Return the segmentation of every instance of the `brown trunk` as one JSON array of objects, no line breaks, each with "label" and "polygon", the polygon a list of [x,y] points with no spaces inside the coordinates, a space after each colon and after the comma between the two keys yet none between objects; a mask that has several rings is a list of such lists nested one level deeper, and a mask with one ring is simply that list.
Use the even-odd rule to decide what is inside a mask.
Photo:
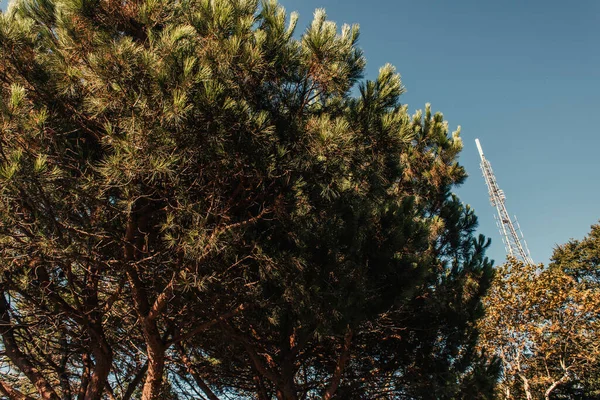
[{"label": "brown trunk", "polygon": [[83,294],[83,298],[82,307],[87,317],[85,319],[85,328],[90,340],[90,345],[91,351],[94,357],[94,366],[85,393],[84,400],[101,400],[105,389],[107,380],[112,364],[112,349],[105,336],[102,321],[103,317],[102,308],[99,303],[98,296],[98,284],[100,271],[96,265],[93,264],[89,266],[89,272],[86,276],[85,281],[86,285]]},{"label": "brown trunk", "polygon": [[286,317],[282,325],[281,340],[281,355],[280,357],[281,381],[280,385],[281,393],[286,400],[296,400],[298,399],[296,386],[294,380],[295,373],[294,362],[294,355],[291,348],[294,341],[293,327],[289,320]]},{"label": "brown trunk", "polygon": [[523,382],[523,388],[525,392],[527,400],[532,400],[533,398],[532,394],[531,394],[529,382],[527,378],[522,374],[519,374]]},{"label": "brown trunk", "polygon": [[278,399],[279,398],[282,400],[297,400],[298,398],[296,391],[291,387],[288,385],[284,384],[282,388],[280,388],[282,389],[277,391],[278,395]]},{"label": "brown trunk", "polygon": [[128,385],[124,395],[123,396],[121,400],[129,400],[133,394],[135,390],[142,380],[147,371],[148,367],[148,363],[146,362],[140,369],[137,373],[134,378]]},{"label": "brown trunk", "polygon": [[350,353],[350,349],[352,337],[352,330],[348,326],[344,341],[344,342],[340,356],[337,363],[329,386],[325,392],[323,396],[323,400],[328,400],[332,398],[336,391],[338,387],[341,380],[342,375],[346,365],[349,359]]},{"label": "brown trunk", "polygon": [[160,392],[163,378],[165,355],[165,350],[164,345],[160,341],[160,337],[147,337],[148,365],[148,370],[142,392],[142,400],[157,400]]},{"label": "brown trunk", "polygon": [[8,397],[9,400],[36,400],[31,397],[26,395],[25,395],[17,390],[12,388],[7,384],[1,381],[0,382],[0,393],[3,394]]},{"label": "brown trunk", "polygon": [[68,376],[67,369],[66,371],[69,356],[67,340],[63,335],[59,341],[61,348],[61,359],[57,371],[59,378],[61,389],[63,394],[63,398],[72,399],[71,388]]},{"label": "brown trunk", "polygon": [[270,400],[265,387],[261,378],[261,377],[257,375],[257,376],[254,377],[254,381],[256,382],[258,399],[261,400]]},{"label": "brown trunk", "polygon": [[[39,279],[42,287],[47,296],[53,300],[55,304],[76,321],[85,329],[90,341],[90,349],[95,362],[91,363],[90,354],[86,352],[85,367],[77,400],[101,400],[106,381],[112,365],[112,350],[105,337],[102,324],[102,309],[99,304],[98,297],[98,269],[93,265],[89,266],[89,272],[85,279],[86,286],[83,292],[83,300],[78,309],[73,308],[70,304],[63,299],[53,287],[52,281],[45,267],[35,260],[31,262],[31,269]],[[68,393],[68,381],[63,384],[66,398]]]},{"label": "brown trunk", "polygon": [[116,400],[116,398],[113,390],[108,381],[105,384],[105,389],[109,398],[109,400]]},{"label": "brown trunk", "polygon": [[257,381],[264,390],[261,379],[263,377],[271,382],[275,387],[275,394],[278,400],[284,400],[286,395],[284,392],[284,384],[281,375],[276,370],[274,365],[263,358],[259,353],[257,348],[245,337],[237,333],[234,327],[224,323],[222,326],[228,331],[231,337],[238,341],[245,349],[256,371],[260,378]]},{"label": "brown trunk", "polygon": [[140,266],[134,266],[130,264],[141,257],[140,250],[145,248],[145,238],[144,234],[150,211],[139,202],[133,205],[127,224],[125,235],[124,257],[127,264],[127,275],[132,291],[136,312],[141,323],[147,351],[147,363],[148,367],[145,381],[142,390],[142,400],[158,400],[163,378],[166,346],[161,337],[156,320],[161,312],[161,307],[166,306],[166,301],[160,301],[160,296],[155,306],[151,307],[148,295],[140,278]]},{"label": "brown trunk", "polygon": [[567,371],[566,371],[562,377],[558,380],[553,382],[550,387],[546,390],[544,394],[545,400],[549,400],[550,398],[551,393],[560,385],[565,382],[569,379],[569,375]]},{"label": "brown trunk", "polygon": [[142,391],[142,400],[152,400],[157,399],[161,388],[164,369],[166,347],[161,337],[156,321],[148,316],[150,308],[146,293],[136,271],[132,269],[128,273],[138,316],[141,321],[147,352],[147,363],[148,367],[146,377]]},{"label": "brown trunk", "polygon": [[142,400],[153,400],[158,399],[163,378],[166,346],[161,337],[156,321],[148,316],[150,308],[147,295],[138,276],[137,271],[131,269],[128,273],[138,316],[141,320],[142,328],[146,345],[148,369],[142,391]]},{"label": "brown trunk", "polygon": [[178,344],[177,349],[180,355],[182,361],[186,368],[188,372],[193,378],[196,383],[201,390],[205,393],[209,400],[219,400],[219,399],[210,388],[204,381],[197,372],[192,362],[188,357],[182,344]]},{"label": "brown trunk", "polygon": [[85,353],[82,356],[83,369],[80,380],[80,386],[78,391],[77,400],[84,400],[85,395],[89,383],[91,371],[91,360],[89,354]]},{"label": "brown trunk", "polygon": [[91,377],[87,386],[84,398],[86,400],[101,400],[103,391],[112,365],[112,350],[106,340],[102,331],[102,327],[95,326],[89,329],[94,332],[90,335],[94,344],[92,351],[94,356],[95,362],[94,368]]},{"label": "brown trunk", "polygon": [[33,364],[27,355],[21,352],[14,336],[9,314],[9,307],[5,297],[4,292],[0,290],[0,334],[2,337],[6,355],[11,361],[30,381],[33,384],[43,400],[61,400],[45,378]]}]

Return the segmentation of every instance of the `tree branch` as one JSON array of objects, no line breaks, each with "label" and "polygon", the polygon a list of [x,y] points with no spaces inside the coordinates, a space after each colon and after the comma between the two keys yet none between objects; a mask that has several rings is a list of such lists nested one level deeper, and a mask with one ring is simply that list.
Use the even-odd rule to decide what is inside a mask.
[{"label": "tree branch", "polygon": [[5,395],[10,399],[8,400],[36,400],[32,397],[28,396],[9,386],[4,382],[0,380],[0,393],[1,393]]},{"label": "tree branch", "polygon": [[201,324],[189,332],[185,334],[179,335],[173,338],[166,343],[167,348],[168,347],[176,343],[184,341],[191,338],[197,334],[209,328],[234,316],[245,309],[245,305],[242,304],[235,309],[211,320]]},{"label": "tree branch", "polygon": [[137,386],[139,385],[147,371],[148,367],[148,362],[144,363],[144,364],[136,374],[133,380],[129,383],[125,392],[121,400],[129,400],[133,394]]},{"label": "tree branch", "polygon": [[187,355],[184,348],[182,344],[177,344],[176,347],[182,361],[188,372],[192,377],[201,390],[205,393],[209,400],[219,400],[219,399],[210,388],[197,372],[192,362]]},{"label": "tree branch", "polygon": [[558,386],[566,381],[569,378],[568,369],[559,380],[553,382],[551,386],[545,391],[544,396],[546,400],[550,400],[550,395]]},{"label": "tree branch", "polygon": [[36,388],[38,392],[44,400],[61,400],[41,372],[35,367],[27,355],[21,351],[14,336],[13,329],[10,319],[9,312],[9,306],[4,294],[4,290],[0,290],[0,331],[7,356],[11,361],[30,381]]},{"label": "tree branch", "polygon": [[323,400],[328,400],[332,398],[338,387],[344,370],[350,356],[350,352],[351,342],[353,334],[349,326],[345,335],[344,342],[340,356],[337,363],[329,386],[325,392],[323,396]]},{"label": "tree branch", "polygon": [[256,375],[254,378],[254,380],[257,386],[257,395],[259,400],[270,400],[263,382],[260,376]]},{"label": "tree branch", "polygon": [[148,321],[154,321],[166,307],[168,299],[171,295],[174,289],[175,281],[176,275],[177,277],[177,272],[175,272],[172,277],[170,281],[160,294],[157,297],[155,301],[151,307],[147,316]]}]

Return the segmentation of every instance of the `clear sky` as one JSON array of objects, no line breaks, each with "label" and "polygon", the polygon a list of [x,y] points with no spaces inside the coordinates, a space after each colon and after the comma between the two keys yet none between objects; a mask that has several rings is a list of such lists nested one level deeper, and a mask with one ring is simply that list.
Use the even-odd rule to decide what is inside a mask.
[{"label": "clear sky", "polygon": [[[488,256],[501,263],[505,253],[493,217],[495,211],[489,203],[484,181],[479,170],[479,159],[473,139],[478,137],[506,196],[509,213],[517,215],[535,261],[547,263],[554,246],[565,242],[570,238],[582,238],[600,217],[600,120],[600,54],[600,2],[593,0],[570,2],[554,0],[502,1],[458,0],[453,1],[353,0],[279,0],[290,11],[299,11],[299,33],[310,23],[315,8],[325,8],[330,19],[340,23],[358,23],[361,27],[360,44],[368,61],[367,78],[375,79],[379,67],[388,62],[396,66],[408,90],[403,99],[412,111],[430,102],[434,110],[442,111],[452,127],[462,125],[462,136],[465,146],[460,160],[471,176],[458,192],[462,200],[475,208],[480,221],[480,231],[494,240]],[[0,0],[3,10],[7,0]]]}]

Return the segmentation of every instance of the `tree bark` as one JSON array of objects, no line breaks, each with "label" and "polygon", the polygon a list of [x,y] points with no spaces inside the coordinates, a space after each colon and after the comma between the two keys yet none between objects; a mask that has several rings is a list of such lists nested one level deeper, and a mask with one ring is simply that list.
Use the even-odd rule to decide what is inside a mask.
[{"label": "tree bark", "polygon": [[163,344],[157,329],[151,326],[149,330],[147,327],[144,331],[146,338],[148,357],[148,369],[142,392],[142,400],[153,400],[157,399],[161,389],[165,362],[165,347]]},{"label": "tree bark", "polygon": [[110,370],[112,366],[112,350],[105,337],[100,326],[90,327],[91,335],[90,335],[93,343],[92,352],[94,356],[95,362],[94,368],[89,382],[87,386],[84,399],[87,400],[101,400],[102,396]]},{"label": "tree bark", "polygon": [[140,250],[144,248],[144,233],[150,211],[136,201],[128,218],[125,234],[124,256],[127,270],[127,276],[131,287],[135,309],[141,324],[146,346],[148,368],[142,391],[142,400],[157,400],[160,392],[164,371],[166,346],[161,337],[156,321],[167,301],[160,296],[151,308],[148,295],[140,278],[138,266],[130,264],[140,257]]},{"label": "tree bark", "polygon": [[68,362],[69,356],[68,345],[64,333],[59,340],[59,342],[61,349],[61,358],[58,367],[57,371],[63,396],[63,398],[68,399],[72,399],[72,393],[67,371],[66,367]]},{"label": "tree bark", "polygon": [[285,399],[296,400],[298,397],[297,389],[295,383],[295,379],[296,370],[294,361],[295,357],[295,353],[292,351],[292,347],[295,343],[295,339],[293,323],[286,316],[282,319],[280,337],[281,342],[280,347],[280,355],[279,360],[281,381],[280,388]]},{"label": "tree bark", "polygon": [[550,395],[556,388],[557,387],[568,379],[568,374],[566,371],[565,374],[558,380],[553,382],[551,386],[546,390],[544,394],[545,400],[549,400],[550,399]]},{"label": "tree bark", "polygon": [[133,394],[135,390],[142,380],[147,371],[148,367],[148,363],[146,362],[140,369],[136,374],[134,378],[128,385],[124,395],[123,396],[121,400],[129,400]]},{"label": "tree bark", "polygon": [[325,392],[323,396],[323,400],[330,400],[335,393],[338,387],[341,380],[342,375],[346,365],[350,357],[350,350],[353,332],[352,331],[349,326],[345,335],[344,342],[340,356],[337,363],[329,386]]},{"label": "tree bark", "polygon": [[164,369],[166,346],[162,339],[157,325],[155,319],[148,317],[150,309],[147,295],[135,269],[131,268],[128,272],[129,279],[133,294],[134,301],[137,313],[141,323],[147,350],[147,372],[142,391],[142,400],[156,400],[161,388]]},{"label": "tree bark", "polygon": [[83,400],[101,400],[107,378],[112,366],[112,350],[104,334],[102,323],[102,311],[98,299],[98,281],[97,268],[90,266],[90,272],[86,280],[86,286],[83,293],[82,309],[75,309],[62,298],[52,286],[52,281],[45,267],[38,262],[31,262],[32,269],[41,282],[41,286],[46,294],[53,300],[56,305],[79,323],[86,332],[90,340],[90,347],[91,353],[94,357],[94,363],[88,358],[88,365],[94,365],[89,370],[89,375],[82,380],[82,384],[78,399]]},{"label": "tree bark", "polygon": [[106,382],[111,369],[113,356],[112,349],[106,338],[102,324],[102,313],[98,298],[98,270],[93,266],[90,267],[91,272],[87,279],[84,295],[83,307],[87,315],[85,323],[85,327],[91,343],[91,350],[94,357],[95,364],[85,394],[84,400],[101,400],[103,392],[106,386]]},{"label": "tree bark", "polygon": [[147,350],[147,362],[148,368],[142,391],[142,400],[153,400],[157,399],[160,392],[164,370],[165,356],[166,347],[162,339],[157,325],[155,319],[148,317],[150,309],[147,295],[135,269],[131,268],[128,272],[128,275],[132,290],[137,313],[141,323]]},{"label": "tree bark", "polygon": [[77,400],[84,400],[87,389],[89,382],[91,371],[91,361],[89,353],[83,353],[82,358],[83,370],[81,374],[80,383],[77,398]]},{"label": "tree bark", "polygon": [[267,393],[266,389],[262,380],[260,376],[256,375],[254,378],[254,380],[257,386],[257,395],[259,400],[270,400],[270,398]]},{"label": "tree bark", "polygon": [[0,393],[1,393],[8,397],[9,400],[35,400],[35,399],[22,393],[17,390],[10,387],[9,385],[2,381],[0,381]]},{"label": "tree bark", "polygon": [[105,383],[105,389],[109,398],[109,400],[116,400],[116,399],[113,388],[112,388],[107,380]]},{"label": "tree bark", "polygon": [[219,399],[210,388],[204,381],[196,371],[192,362],[187,355],[184,348],[180,343],[176,346],[180,356],[180,357],[189,374],[190,374],[200,389],[205,393],[209,400],[219,400]]},{"label": "tree bark", "polygon": [[60,400],[59,396],[55,392],[52,387],[41,373],[33,364],[27,355],[21,351],[14,336],[9,314],[9,306],[5,296],[4,291],[0,290],[0,335],[2,336],[6,354],[11,361],[30,381],[33,384],[43,400]]},{"label": "tree bark", "polygon": [[532,394],[531,393],[528,379],[522,374],[519,374],[519,377],[522,379],[523,383],[523,388],[525,392],[527,400],[532,400],[533,398]]}]

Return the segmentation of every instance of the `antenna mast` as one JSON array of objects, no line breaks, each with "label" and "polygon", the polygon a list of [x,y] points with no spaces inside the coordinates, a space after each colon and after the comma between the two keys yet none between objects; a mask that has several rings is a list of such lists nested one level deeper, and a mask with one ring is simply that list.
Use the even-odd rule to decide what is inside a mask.
[{"label": "antenna mast", "polygon": [[480,166],[487,185],[491,203],[497,210],[496,222],[508,255],[513,257],[527,264],[534,264],[525,240],[521,231],[520,226],[515,215],[513,222],[508,213],[505,204],[505,194],[499,187],[489,162],[485,157],[480,143],[477,138],[475,141],[481,160]]}]

